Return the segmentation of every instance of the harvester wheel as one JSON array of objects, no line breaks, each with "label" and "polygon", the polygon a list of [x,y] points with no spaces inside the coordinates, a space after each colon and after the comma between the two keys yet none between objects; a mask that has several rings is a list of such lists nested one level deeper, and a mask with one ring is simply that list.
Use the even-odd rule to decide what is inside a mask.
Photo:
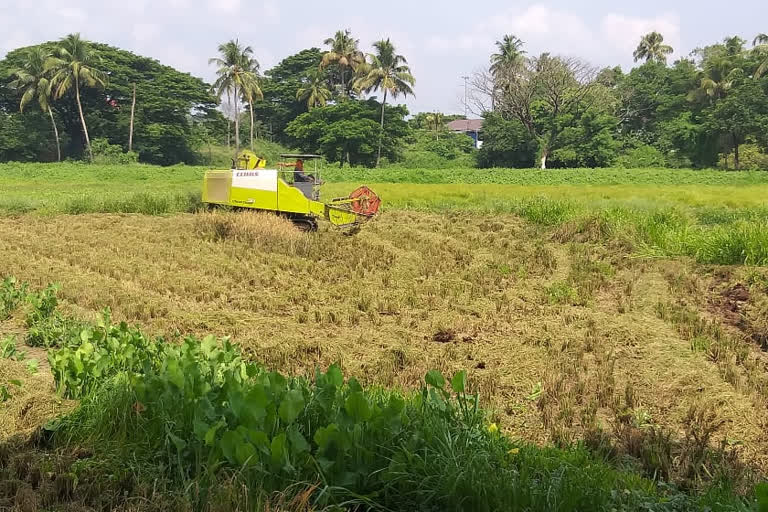
[{"label": "harvester wheel", "polygon": [[291,219],[294,224],[300,231],[305,232],[313,232],[317,231],[318,227],[317,222],[313,219]]}]

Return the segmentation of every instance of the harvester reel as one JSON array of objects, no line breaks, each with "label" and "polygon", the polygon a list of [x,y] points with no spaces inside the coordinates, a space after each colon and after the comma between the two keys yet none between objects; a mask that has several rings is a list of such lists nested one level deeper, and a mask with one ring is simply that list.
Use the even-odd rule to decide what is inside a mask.
[{"label": "harvester reel", "polygon": [[380,198],[371,189],[366,186],[361,186],[350,194],[349,199],[353,200],[350,206],[351,210],[360,215],[368,217],[372,217],[377,213],[381,203]]}]

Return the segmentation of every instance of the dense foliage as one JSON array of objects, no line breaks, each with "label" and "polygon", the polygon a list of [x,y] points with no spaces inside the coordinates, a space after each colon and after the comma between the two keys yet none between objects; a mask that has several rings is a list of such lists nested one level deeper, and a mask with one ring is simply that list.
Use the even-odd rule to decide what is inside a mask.
[{"label": "dense foliage", "polygon": [[307,151],[322,153],[330,162],[338,162],[342,164],[372,166],[376,161],[379,132],[383,129],[382,146],[382,155],[392,161],[398,158],[402,138],[408,133],[408,126],[404,119],[407,114],[405,106],[384,106],[384,127],[380,127],[379,120],[383,106],[373,98],[366,101],[345,100],[333,105],[314,109],[299,116],[287,126],[286,133],[290,138],[292,145],[303,148]]},{"label": "dense foliage", "polygon": [[[658,166],[687,167],[766,168],[761,157],[742,160],[740,150],[746,143],[763,154],[768,146],[765,135],[768,124],[768,79],[756,73],[765,55],[765,44],[748,49],[746,42],[736,37],[727,38],[721,43],[696,50],[691,56],[666,65],[667,48],[660,34],[653,33],[643,38],[635,56],[646,61],[625,75],[620,68],[607,68],[600,71],[579,60],[555,57],[545,54],[530,59],[517,55],[506,64],[493,64],[489,72],[475,74],[473,103],[486,116],[483,138],[488,147],[478,155],[480,166],[528,166],[531,159],[551,167],[603,167],[617,164],[626,167]],[[499,130],[500,116],[507,124],[507,130]],[[520,147],[526,148],[525,158],[521,158]]]},{"label": "dense foliage", "polygon": [[[193,120],[205,121],[210,133],[222,133],[226,126],[221,115],[215,111],[216,101],[203,81],[147,58],[103,44],[90,43],[101,67],[108,75],[106,88],[83,88],[81,92],[84,114],[93,137],[106,139],[112,144],[128,149],[130,115],[134,84],[136,84],[136,101],[133,149],[144,162],[166,165],[182,162],[193,163],[196,158],[195,152],[201,141],[193,126]],[[22,64],[27,48],[11,51],[0,63],[0,161],[55,160],[55,145],[46,115],[37,109],[29,108],[19,115],[19,98],[15,90],[9,87],[15,72]],[[62,133],[63,158],[81,158],[84,148],[83,134],[72,92],[53,103],[54,114]],[[43,47],[54,48],[56,43],[43,43]]]},{"label": "dense foliage", "polygon": [[[310,48],[285,58],[274,67],[266,71],[261,83],[261,87],[264,95],[264,100],[255,104],[254,109],[256,116],[262,124],[262,129],[272,136],[276,140],[283,143],[291,142],[285,133],[285,129],[290,122],[308,110],[306,102],[297,99],[297,93],[305,83],[309,80],[311,73],[317,69],[322,58],[322,52],[317,48]],[[326,81],[330,79],[327,73],[323,73],[323,77]]]}]

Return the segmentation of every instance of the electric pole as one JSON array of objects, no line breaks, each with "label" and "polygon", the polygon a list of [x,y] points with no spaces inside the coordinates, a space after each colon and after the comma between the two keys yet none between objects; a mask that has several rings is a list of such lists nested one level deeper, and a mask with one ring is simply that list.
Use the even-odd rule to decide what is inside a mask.
[{"label": "electric pole", "polygon": [[468,81],[470,77],[468,76],[461,76],[464,80],[464,109],[465,113],[464,114],[465,120],[468,120]]}]

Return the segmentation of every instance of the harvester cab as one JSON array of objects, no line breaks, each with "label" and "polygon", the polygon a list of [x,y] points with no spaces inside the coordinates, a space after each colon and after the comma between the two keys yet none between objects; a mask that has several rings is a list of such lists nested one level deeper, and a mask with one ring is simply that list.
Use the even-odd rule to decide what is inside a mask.
[{"label": "harvester cab", "polygon": [[202,200],[207,205],[270,211],[290,219],[302,230],[313,231],[318,227],[317,220],[322,217],[338,227],[353,229],[375,216],[381,203],[379,197],[367,187],[360,187],[347,197],[334,199],[324,202],[320,202],[320,156],[309,154],[283,154],[275,169],[267,169],[265,160],[247,150],[242,152],[233,161],[231,171],[214,170],[205,172]]}]

